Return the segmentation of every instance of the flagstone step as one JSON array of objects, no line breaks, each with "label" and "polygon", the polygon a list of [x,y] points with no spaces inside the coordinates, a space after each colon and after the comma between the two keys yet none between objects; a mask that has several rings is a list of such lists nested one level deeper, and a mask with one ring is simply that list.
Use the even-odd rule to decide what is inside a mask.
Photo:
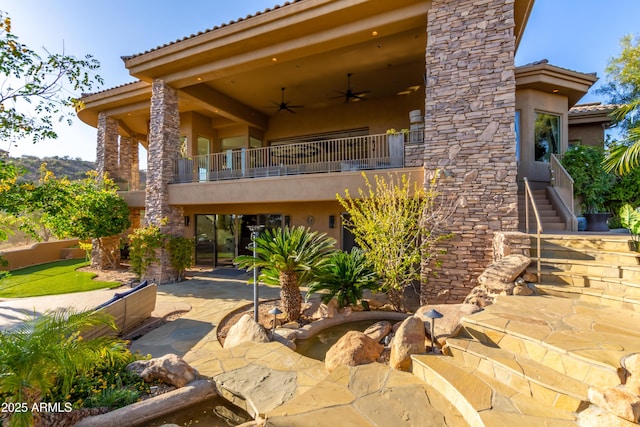
[{"label": "flagstone step", "polygon": [[467,337],[475,339],[483,344],[521,355],[586,384],[603,388],[620,385],[622,368],[619,361],[627,355],[640,352],[640,328],[636,327],[640,318],[640,313],[629,310],[621,310],[603,305],[598,305],[570,298],[561,298],[543,295],[534,297],[500,296],[497,302],[487,307],[483,311],[463,318],[463,330]]},{"label": "flagstone step", "polygon": [[577,426],[574,413],[547,405],[528,395],[517,391],[510,387],[467,366],[454,357],[439,355],[412,355],[412,370],[415,375],[441,392],[462,415],[471,426],[488,426],[517,425],[521,427],[532,426]]},{"label": "flagstone step", "polygon": [[[640,253],[626,250],[621,251],[613,250],[589,249],[577,249],[552,245],[541,245],[541,259],[558,259],[570,261],[593,261],[595,262],[629,266],[640,266]],[[533,258],[537,257],[537,249],[535,244],[531,249],[530,256]]]},{"label": "flagstone step", "polygon": [[[565,286],[566,285],[581,288],[585,287],[632,295],[635,294],[640,294],[640,282],[629,281],[619,278],[614,278],[598,276],[593,276],[574,274],[570,272],[560,271],[552,271],[541,269],[541,279],[539,285]],[[529,268],[528,271],[535,274],[535,269]]]},{"label": "flagstone step", "polygon": [[[564,234],[546,234],[542,237],[541,242],[542,247],[560,247],[569,248],[577,250],[597,250],[621,252],[629,251],[629,246],[628,242],[631,237],[627,234],[619,234],[610,233],[602,235],[586,235]],[[536,236],[531,236],[531,247],[536,248]]]},{"label": "flagstone step", "polygon": [[572,298],[594,304],[601,304],[616,308],[640,312],[640,293],[635,290],[638,288],[631,288],[634,292],[633,294],[614,291],[610,291],[596,288],[572,286],[567,284],[561,285],[538,284],[537,287],[543,294],[566,298]]},{"label": "flagstone step", "polygon": [[609,263],[581,260],[541,258],[541,273],[565,272],[588,277],[595,277],[618,278],[633,282],[640,282],[640,265],[618,265],[614,263]]},{"label": "flagstone step", "polygon": [[530,359],[520,354],[514,354],[496,347],[491,347],[472,339],[456,338],[448,338],[446,349],[453,357],[476,371],[505,384],[525,395],[529,395],[542,404],[571,412],[578,412],[588,407],[588,388],[586,384]]}]

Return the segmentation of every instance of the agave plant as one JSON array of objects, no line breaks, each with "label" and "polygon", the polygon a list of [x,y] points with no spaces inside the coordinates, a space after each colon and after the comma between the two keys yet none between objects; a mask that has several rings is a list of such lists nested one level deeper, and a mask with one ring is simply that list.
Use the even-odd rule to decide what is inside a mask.
[{"label": "agave plant", "polygon": [[[60,310],[46,313],[40,317],[30,319],[7,331],[0,331],[0,401],[22,405],[30,409],[33,404],[38,404],[49,392],[56,382],[61,382],[64,394],[72,388],[72,381],[76,374],[88,371],[98,358],[117,358],[122,347],[113,346],[114,338],[104,338],[92,340],[83,340],[80,333],[89,328],[102,324],[110,325],[115,328],[112,317],[100,312],[79,312]],[[38,425],[38,419],[34,419],[34,414],[29,410],[14,413],[9,420],[9,426],[27,426]]]},{"label": "agave plant", "polygon": [[327,303],[335,297],[340,308],[356,303],[362,299],[364,289],[368,289],[375,290],[379,288],[378,278],[371,264],[367,259],[364,251],[359,248],[355,247],[349,252],[337,251],[331,255],[328,263],[324,266],[320,272],[316,282],[309,286],[307,297],[319,291],[327,291],[322,297],[322,302]]},{"label": "agave plant", "polygon": [[315,281],[319,270],[326,264],[335,244],[335,240],[322,233],[312,232],[307,228],[301,226],[292,228],[288,227],[266,230],[254,239],[256,257],[245,255],[235,258],[234,263],[240,267],[250,271],[256,268],[261,269],[258,279],[268,285],[281,286],[281,300],[283,308],[289,321],[297,321],[300,317],[302,298],[300,291],[300,286],[311,286]]}]

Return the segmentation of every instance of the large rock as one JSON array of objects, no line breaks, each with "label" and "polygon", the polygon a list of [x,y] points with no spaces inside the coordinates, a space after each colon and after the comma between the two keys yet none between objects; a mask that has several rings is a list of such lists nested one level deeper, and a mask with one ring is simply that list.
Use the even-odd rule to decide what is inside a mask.
[{"label": "large rock", "polygon": [[239,320],[239,321],[230,328],[225,339],[224,344],[225,349],[233,347],[245,342],[254,342],[265,343],[270,342],[269,338],[264,328],[260,325],[249,315],[245,313]]},{"label": "large rock", "polygon": [[411,367],[411,354],[425,353],[425,341],[426,335],[423,321],[417,317],[411,316],[406,319],[402,322],[390,344],[390,359],[389,363],[392,368],[405,371],[409,371]]},{"label": "large rock", "polygon": [[425,316],[425,313],[433,309],[441,313],[444,316],[434,322],[434,326],[435,338],[441,348],[448,337],[454,337],[458,335],[462,328],[462,318],[482,310],[478,305],[472,304],[438,304],[436,305],[428,305],[420,307],[416,312],[414,316],[424,321],[424,325],[427,334],[431,334],[431,320]]},{"label": "large rock", "polygon": [[341,365],[356,366],[371,363],[377,360],[380,356],[384,348],[384,346],[373,340],[360,331],[349,331],[336,342],[327,352],[325,358],[325,366],[328,371],[333,371],[337,366]]},{"label": "large rock", "polygon": [[366,329],[363,333],[374,341],[379,342],[386,336],[390,333],[392,329],[392,324],[388,321],[379,321],[374,324]]},{"label": "large rock", "polygon": [[625,385],[628,390],[636,395],[640,395],[640,353],[636,353],[625,357],[622,361],[622,365],[626,371]]},{"label": "large rock", "polygon": [[492,281],[506,283],[512,282],[524,272],[532,260],[524,255],[508,255],[490,264],[478,278],[478,283],[483,284],[488,281]]},{"label": "large rock", "polygon": [[603,409],[607,412],[612,413],[623,419],[636,423],[640,420],[640,398],[623,387],[623,386],[601,390],[591,386],[588,391],[588,397],[590,402]]},{"label": "large rock", "polygon": [[164,383],[172,385],[178,388],[182,387],[194,380],[197,376],[197,372],[180,357],[174,354],[169,354],[158,358],[147,360],[141,360],[127,364],[127,369],[135,373],[142,378],[146,382],[151,382],[158,380]]}]

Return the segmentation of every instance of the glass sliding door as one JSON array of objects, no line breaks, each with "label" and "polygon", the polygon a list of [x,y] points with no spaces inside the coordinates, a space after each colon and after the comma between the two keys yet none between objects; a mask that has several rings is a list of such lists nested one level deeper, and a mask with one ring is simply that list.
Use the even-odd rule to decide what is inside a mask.
[{"label": "glass sliding door", "polygon": [[214,266],[215,260],[215,215],[195,215],[196,248],[195,255],[195,261],[196,265],[209,266]]}]

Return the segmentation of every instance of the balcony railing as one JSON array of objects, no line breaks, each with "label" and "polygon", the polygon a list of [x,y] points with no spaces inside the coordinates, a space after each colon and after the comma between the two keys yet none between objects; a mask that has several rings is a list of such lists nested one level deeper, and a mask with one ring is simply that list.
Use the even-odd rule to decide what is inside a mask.
[{"label": "balcony railing", "polygon": [[[259,148],[232,150],[224,152],[179,159],[175,162],[174,183],[198,182],[261,177],[377,169],[398,168],[404,166],[404,153],[405,135],[401,134],[390,135],[382,134],[300,143],[293,143]],[[415,143],[420,141],[410,141]]]}]

